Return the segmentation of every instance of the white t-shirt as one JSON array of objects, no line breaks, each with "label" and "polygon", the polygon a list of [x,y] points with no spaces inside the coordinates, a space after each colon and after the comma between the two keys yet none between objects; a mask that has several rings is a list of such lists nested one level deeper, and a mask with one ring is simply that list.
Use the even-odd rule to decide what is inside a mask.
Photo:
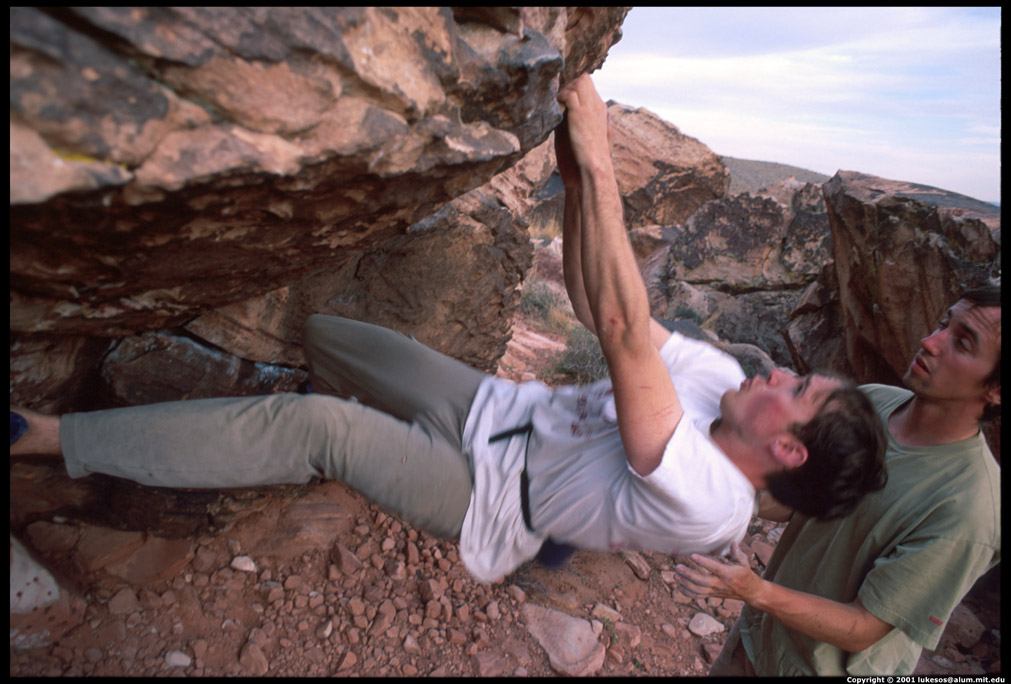
[{"label": "white t-shirt", "polygon": [[[488,376],[479,387],[465,425],[462,445],[473,455],[474,485],[460,540],[461,558],[471,574],[481,581],[496,581],[535,555],[547,537],[585,549],[604,550],[632,549],[673,553],[726,553],[731,542],[741,540],[756,509],[755,488],[719,449],[708,434],[711,422],[720,415],[719,402],[724,391],[737,388],[745,377],[736,359],[708,344],[673,333],[660,350],[685,412],[666,448],[659,466],[644,478],[629,467],[618,429],[610,379],[585,386],[565,386],[553,390],[537,381],[520,384]],[[521,509],[520,479],[526,452],[533,533],[526,528]],[[523,434],[489,444],[491,435],[533,422],[530,438]]]}]

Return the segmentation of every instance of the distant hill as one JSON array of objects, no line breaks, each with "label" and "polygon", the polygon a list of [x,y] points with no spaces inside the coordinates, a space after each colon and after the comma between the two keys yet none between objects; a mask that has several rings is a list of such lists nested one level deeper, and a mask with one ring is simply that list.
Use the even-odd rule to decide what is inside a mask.
[{"label": "distant hill", "polygon": [[[761,189],[793,176],[799,181],[820,185],[829,180],[832,176],[781,163],[740,159],[722,155],[720,158],[730,172],[731,180],[729,196],[745,192],[754,193]],[[936,196],[939,192],[944,195],[946,205],[979,211],[1000,214],[1000,201],[984,201],[930,186],[919,186],[928,192],[924,196],[906,195],[930,204],[936,204]]]},{"label": "distant hill", "polygon": [[822,174],[798,167],[772,162],[739,159],[721,155],[721,160],[729,170],[731,178],[729,194],[734,195],[744,192],[754,192],[792,176],[799,181],[821,184],[829,180],[831,176]]}]

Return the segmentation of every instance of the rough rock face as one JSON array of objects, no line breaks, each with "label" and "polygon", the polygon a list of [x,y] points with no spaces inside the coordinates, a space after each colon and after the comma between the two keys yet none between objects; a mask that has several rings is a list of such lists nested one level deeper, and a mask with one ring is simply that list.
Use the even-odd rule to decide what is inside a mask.
[{"label": "rough rock face", "polygon": [[785,203],[766,197],[745,194],[706,203],[691,215],[670,251],[668,279],[697,283],[708,283],[726,292],[734,293],[755,290],[797,289],[816,277],[829,254],[829,242],[824,207],[819,189],[809,183],[793,188]]},{"label": "rough rock face", "polygon": [[[262,356],[248,361],[294,363],[303,304],[276,305],[311,292],[329,311],[410,329],[419,319],[434,331],[426,341],[464,360],[491,369],[509,332],[486,322],[508,320],[516,305],[515,288],[529,264],[529,248],[509,205],[486,195],[446,209],[449,202],[488,182],[543,142],[560,119],[556,96],[558,82],[600,66],[628,8],[81,8],[81,9],[11,9],[11,327],[16,347],[64,346],[79,360],[87,341],[61,342],[55,335],[120,338],[190,324],[189,334],[222,343],[236,328],[218,327],[209,312],[226,307],[218,322],[233,319],[235,306],[270,319],[252,326],[280,337]],[[58,401],[48,392],[74,384],[72,378],[51,372],[51,382],[22,393],[17,386],[13,398],[42,406]],[[418,302],[438,287],[441,301],[425,309]],[[432,215],[459,222],[440,226]]]},{"label": "rough rock face", "polygon": [[818,368],[848,374],[859,382],[898,383],[922,337],[934,328],[940,315],[962,290],[1000,281],[1000,223],[998,210],[988,204],[939,189],[842,171],[821,187],[788,179],[753,196],[745,194],[704,204],[671,238],[666,270],[656,278],[652,298],[653,313],[664,319],[691,318],[730,342],[752,342],[767,351],[775,361],[804,373]]},{"label": "rough rock face", "polygon": [[827,217],[818,186],[787,180],[757,195],[743,194],[709,202],[701,206],[676,233],[668,251],[664,270],[657,279],[658,296],[654,297],[653,310],[666,318],[693,318],[730,342],[755,344],[767,351],[777,363],[788,365],[792,361],[789,345],[783,335],[784,326],[802,291],[818,278],[830,257],[830,240]]},{"label": "rough rock face", "polygon": [[611,126],[613,163],[624,205],[626,224],[630,228],[654,225],[667,226],[684,223],[701,204],[724,197],[729,189],[730,177],[720,158],[701,142],[683,134],[673,125],[664,121],[648,110],[608,102]]},{"label": "rough rock face", "polygon": [[316,312],[348,316],[407,331],[435,349],[452,350],[455,357],[480,368],[490,369],[494,360],[500,357],[508,340],[510,319],[501,312],[514,308],[518,285],[532,261],[532,248],[523,230],[532,192],[550,173],[555,163],[545,142],[508,170],[410,227],[408,234],[386,242],[379,248],[360,255],[345,267],[309,276],[265,295],[215,309],[186,324],[187,331],[242,358],[263,363],[297,366],[302,363],[301,326],[307,316]]},{"label": "rough rock face", "polygon": [[[701,142],[683,134],[674,126],[644,108],[634,108],[611,101],[608,106],[611,128],[611,156],[623,204],[626,227],[632,232],[642,229],[649,232],[683,223],[704,203],[725,197],[729,184],[729,174],[719,157]],[[532,226],[561,226],[564,208],[564,190],[559,176],[555,173],[535,194],[536,203],[525,217]],[[637,244],[637,257],[646,257]]]},{"label": "rough rock face", "polygon": [[966,289],[1000,282],[1000,218],[997,209],[977,200],[926,186],[884,179],[851,171],[840,171],[823,186],[831,229],[839,295],[848,360],[858,381],[899,381],[922,337],[934,329],[943,311]]}]

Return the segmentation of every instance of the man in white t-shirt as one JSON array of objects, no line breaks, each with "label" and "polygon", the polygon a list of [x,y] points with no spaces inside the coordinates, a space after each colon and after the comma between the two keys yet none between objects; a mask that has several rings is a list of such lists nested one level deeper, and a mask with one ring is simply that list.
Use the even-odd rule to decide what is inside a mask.
[{"label": "man in white t-shirt", "polygon": [[194,400],[54,416],[11,410],[11,454],[62,454],[71,477],[101,472],[160,487],[232,487],[308,481],[312,477],[339,479],[413,525],[438,536],[460,539],[461,558],[475,578],[493,582],[535,556],[548,540],[585,548],[721,553],[743,535],[755,509],[756,491],[768,489],[781,502],[820,518],[844,515],[866,492],[882,485],[883,433],[869,401],[841,379],[818,374],[801,378],[782,370],[747,380],[735,360],[709,345],[671,333],[650,317],[646,291],[624,229],[621,202],[610,158],[606,109],[587,76],[565,87],[558,97],[567,109],[567,122],[555,132],[559,167],[566,188],[564,258],[566,284],[577,318],[599,337],[611,377],[589,386],[552,389],[538,382],[517,384],[485,375],[396,332],[356,321],[316,315],[307,320],[304,345],[313,385],[320,394]]},{"label": "man in white t-shirt", "polygon": [[[755,491],[767,489],[820,517],[844,516],[866,492],[883,487],[883,433],[868,401],[844,380],[819,374],[801,378],[777,368],[766,378],[745,379],[737,362],[710,346],[673,334],[650,316],[647,294],[624,227],[621,200],[611,163],[607,109],[586,75],[566,87],[558,98],[567,108],[567,122],[556,130],[556,155],[566,194],[563,227],[563,258],[566,287],[578,320],[599,337],[610,378],[589,387],[551,390],[532,384],[518,387],[488,379],[478,392],[463,437],[474,453],[475,488],[461,540],[461,556],[487,579],[499,576],[535,553],[546,536],[581,548],[606,549],[635,548],[679,553],[698,548],[723,549],[742,537],[755,510]],[[503,436],[505,442],[497,451],[474,448]],[[491,434],[512,423],[514,430]]]}]

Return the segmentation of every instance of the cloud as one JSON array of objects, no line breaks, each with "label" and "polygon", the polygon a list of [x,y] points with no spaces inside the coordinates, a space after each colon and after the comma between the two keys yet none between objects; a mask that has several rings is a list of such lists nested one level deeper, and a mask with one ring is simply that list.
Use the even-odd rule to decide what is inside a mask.
[{"label": "cloud", "polygon": [[[613,47],[604,67],[593,77],[602,96],[632,106],[644,106],[722,154],[788,163],[827,173],[843,167],[875,173],[874,168],[887,168],[892,178],[922,182],[986,199],[999,199],[1000,77],[1000,10],[992,8],[633,8],[625,22],[623,40]],[[928,168],[939,175],[933,181],[920,178]]]}]

